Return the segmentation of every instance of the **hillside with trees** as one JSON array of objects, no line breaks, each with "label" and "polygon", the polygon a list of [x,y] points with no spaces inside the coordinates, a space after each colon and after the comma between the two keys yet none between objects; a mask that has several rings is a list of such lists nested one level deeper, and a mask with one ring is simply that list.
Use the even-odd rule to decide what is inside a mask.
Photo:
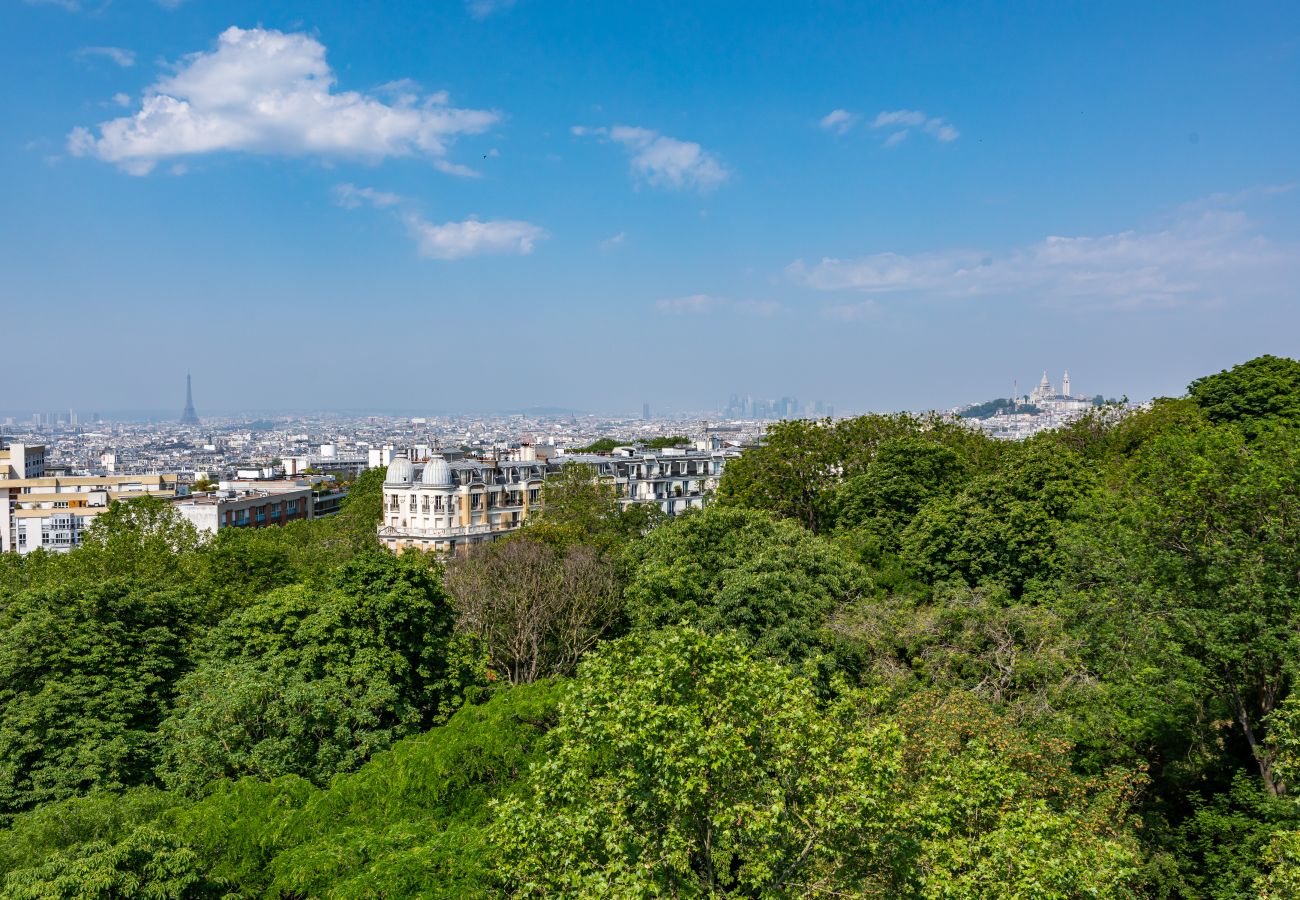
[{"label": "hillside with trees", "polygon": [[545,486],[543,512],[510,538],[457,560],[384,552],[376,543],[383,470],[363,475],[337,517],[203,538],[160,500],[115,504],[67,555],[0,556],[0,896],[12,898],[510,898],[541,897],[1292,898],[1300,895],[1300,693],[1300,361],[1264,357],[1193,382],[1186,395],[1122,417],[1108,408],[1020,444],[996,442],[958,422],[900,415],[773,423],[763,443],[729,464],[712,505],[667,521],[644,507],[623,508],[589,468],[574,464]]}]

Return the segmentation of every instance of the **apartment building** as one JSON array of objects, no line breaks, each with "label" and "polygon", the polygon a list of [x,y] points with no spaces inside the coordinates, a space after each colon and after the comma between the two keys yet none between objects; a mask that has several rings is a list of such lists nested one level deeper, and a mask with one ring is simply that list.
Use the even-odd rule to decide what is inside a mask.
[{"label": "apartment building", "polygon": [[409,547],[446,553],[457,553],[478,542],[493,540],[520,527],[541,503],[541,489],[546,478],[571,461],[592,466],[601,480],[612,486],[620,504],[655,503],[669,516],[705,505],[707,494],[716,487],[726,461],[739,451],[716,448],[650,450],[631,446],[616,448],[611,454],[572,454],[540,459],[525,450],[517,459],[471,459],[452,454],[436,454],[419,464],[400,456],[390,461],[384,487],[384,515],[378,530],[381,543],[396,552]]},{"label": "apartment building", "polygon": [[176,475],[144,475],[72,476],[48,474],[45,470],[45,447],[14,444],[0,452],[0,552],[28,553],[38,549],[63,553],[79,545],[84,530],[116,500],[149,495],[165,499],[175,498],[178,489]]},{"label": "apartment building", "polygon": [[173,503],[178,512],[201,532],[213,534],[224,528],[244,528],[286,524],[291,521],[315,517],[314,493],[310,485],[303,482],[253,482],[249,483],[223,483],[220,490],[190,495]]}]

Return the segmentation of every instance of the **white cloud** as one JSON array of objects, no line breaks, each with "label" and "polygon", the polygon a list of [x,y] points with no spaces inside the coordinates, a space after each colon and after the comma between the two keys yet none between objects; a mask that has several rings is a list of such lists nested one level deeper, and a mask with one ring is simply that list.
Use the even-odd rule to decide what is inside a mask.
[{"label": "white cloud", "polygon": [[481,221],[472,217],[464,221],[434,224],[413,212],[402,217],[409,231],[416,241],[420,254],[433,259],[451,260],[480,255],[527,255],[532,253],[536,242],[544,239],[548,236],[544,229],[527,222],[514,220],[499,220]]},{"label": "white cloud", "polygon": [[216,49],[186,56],[173,72],[147,89],[138,113],[99,124],[98,135],[88,128],[75,128],[68,140],[70,152],[113,162],[132,174],[147,174],[160,160],[223,151],[270,154],[339,156],[375,160],[392,156],[425,155],[456,175],[470,171],[445,160],[449,144],[457,135],[481,133],[500,119],[498,112],[447,107],[445,95],[404,95],[388,103],[355,91],[334,92],[335,78],[325,59],[325,46],[307,34],[230,27],[219,36]]},{"label": "white cloud", "polygon": [[1050,236],[1034,244],[999,254],[973,250],[948,250],[907,255],[886,251],[852,259],[825,258],[811,265],[799,259],[785,269],[789,278],[820,291],[857,291],[881,297],[891,295],[936,298],[985,297],[1028,298],[1059,306],[1114,309],[1157,308],[1196,303],[1214,303],[1234,297],[1282,290],[1300,275],[1299,248],[1278,245],[1260,235],[1242,211],[1185,209],[1163,228],[1145,231],[1132,230],[1092,237]]},{"label": "white cloud", "polygon": [[601,241],[599,244],[600,249],[605,250],[609,250],[621,245],[625,242],[626,233],[622,231],[614,235]]},{"label": "white cloud", "polygon": [[929,116],[921,110],[899,110],[879,112],[872,122],[872,129],[891,129],[884,146],[891,147],[896,146],[908,137],[912,129],[917,129],[943,143],[953,142],[961,135],[956,128],[942,118]]},{"label": "white cloud", "polygon": [[630,155],[631,170],[637,178],[653,186],[677,190],[695,190],[705,194],[727,180],[731,174],[716,156],[704,150],[699,143],[680,140],[663,135],[654,130],[630,126],[616,125],[609,128],[599,127],[573,126],[570,130],[574,136],[595,136],[606,138],[622,145]]},{"label": "white cloud", "polygon": [[680,297],[658,300],[655,304],[656,309],[662,313],[676,315],[699,315],[717,312],[729,311],[744,315],[769,317],[781,311],[781,305],[775,301],[736,300],[704,294],[695,294]]},{"label": "white cloud", "polygon": [[125,108],[131,104],[131,97],[127,93],[120,92],[113,95],[112,102],[117,105]]},{"label": "white cloud", "polygon": [[853,128],[859,120],[859,116],[844,109],[835,109],[820,120],[819,124],[821,128],[843,135]]},{"label": "white cloud", "polygon": [[357,187],[350,183],[336,185],[334,190],[335,198],[338,205],[348,209],[355,209],[366,204],[382,210],[402,203],[405,199],[400,195],[389,192],[378,191],[369,187]]},{"label": "white cloud", "polygon": [[85,47],[78,50],[75,55],[79,58],[100,57],[108,59],[119,66],[126,68],[134,66],[136,58],[134,51],[127,49],[110,46],[98,46],[94,47]]}]

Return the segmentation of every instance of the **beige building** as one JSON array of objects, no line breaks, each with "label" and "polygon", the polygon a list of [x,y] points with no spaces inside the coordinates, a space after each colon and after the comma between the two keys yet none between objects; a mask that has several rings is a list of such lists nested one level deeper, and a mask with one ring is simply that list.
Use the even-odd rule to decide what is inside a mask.
[{"label": "beige building", "polygon": [[494,539],[519,528],[541,502],[541,489],[546,477],[571,461],[592,466],[601,480],[612,485],[620,504],[655,503],[669,516],[704,506],[708,494],[716,487],[726,461],[739,451],[714,448],[650,450],[634,447],[619,447],[609,454],[567,454],[543,460],[526,451],[519,460],[467,459],[433,455],[420,466],[401,456],[390,461],[384,487],[384,516],[378,531],[381,542],[394,552],[409,548],[449,553],[459,552],[473,544]]},{"label": "beige building", "polygon": [[116,500],[151,495],[168,500],[177,494],[177,478],[172,475],[46,476],[44,447],[15,445],[0,451],[0,552],[27,553],[37,549],[61,552],[78,546],[85,529]]}]

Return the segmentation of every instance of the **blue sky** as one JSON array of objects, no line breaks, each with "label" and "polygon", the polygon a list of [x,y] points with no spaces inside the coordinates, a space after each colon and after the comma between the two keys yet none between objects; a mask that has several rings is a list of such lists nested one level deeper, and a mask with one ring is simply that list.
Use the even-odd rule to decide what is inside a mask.
[{"label": "blue sky", "polygon": [[1067,367],[1079,390],[1138,397],[1181,392],[1189,379],[1264,352],[1300,356],[1300,24],[1293,3],[595,3],[538,0],[363,4],[116,0],[7,1],[0,8],[0,67],[9,107],[0,130],[0,303],[11,388],[3,408],[164,409],[179,405],[184,370],[193,370],[200,409],[493,410],[545,404],[609,412],[710,409],[734,392],[824,399],[842,410],[943,407],[1000,395]]}]

